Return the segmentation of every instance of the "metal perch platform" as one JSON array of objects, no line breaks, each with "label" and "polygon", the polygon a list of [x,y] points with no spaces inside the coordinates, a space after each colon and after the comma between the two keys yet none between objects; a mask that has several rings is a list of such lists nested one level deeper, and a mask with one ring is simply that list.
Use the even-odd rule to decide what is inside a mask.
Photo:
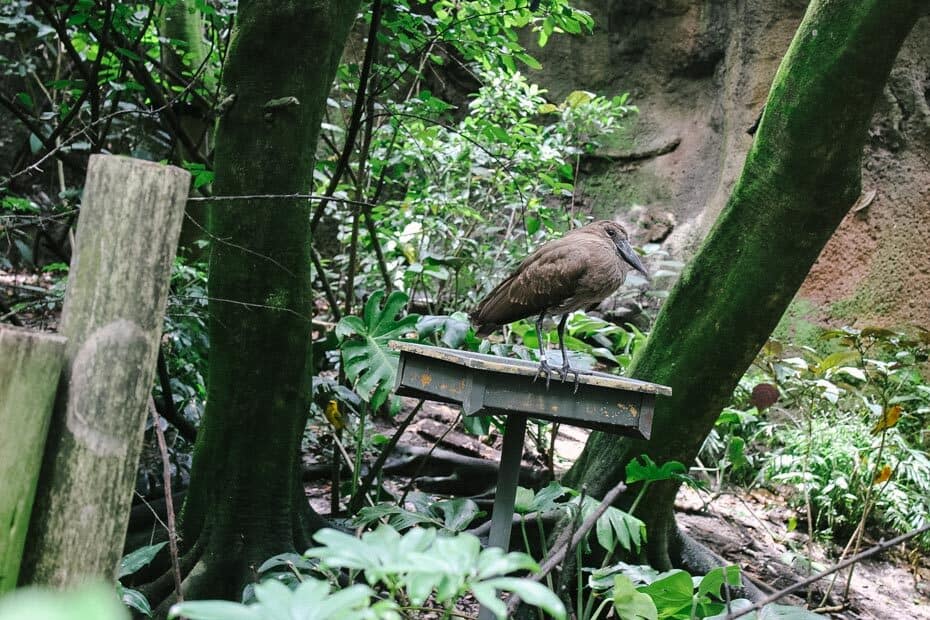
[{"label": "metal perch platform", "polygon": [[[394,341],[389,345],[401,354],[395,384],[395,394],[462,406],[464,415],[503,415],[507,417],[488,545],[508,549],[516,491],[525,436],[527,419],[531,417],[645,439],[650,437],[656,395],[672,395],[669,387],[598,372],[580,374],[577,393],[573,381],[552,382],[548,388],[542,380],[534,381],[538,370],[538,363],[451,349]],[[487,610],[482,609],[481,620],[492,617]]]}]

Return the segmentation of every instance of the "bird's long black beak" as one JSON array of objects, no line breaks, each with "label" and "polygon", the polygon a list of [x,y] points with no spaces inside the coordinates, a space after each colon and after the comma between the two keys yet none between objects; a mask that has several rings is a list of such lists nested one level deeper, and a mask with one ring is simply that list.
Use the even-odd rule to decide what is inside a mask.
[{"label": "bird's long black beak", "polygon": [[628,264],[648,278],[649,274],[635,251],[627,240],[620,240],[615,242],[619,254]]}]

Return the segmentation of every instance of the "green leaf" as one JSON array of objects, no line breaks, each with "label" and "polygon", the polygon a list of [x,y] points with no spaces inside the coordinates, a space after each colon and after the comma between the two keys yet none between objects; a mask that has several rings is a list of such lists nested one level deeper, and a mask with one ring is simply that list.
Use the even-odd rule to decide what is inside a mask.
[{"label": "green leaf", "polygon": [[589,103],[595,98],[594,94],[587,91],[577,90],[572,92],[566,97],[565,102],[568,106],[573,108],[582,105]]},{"label": "green leaf", "polygon": [[648,595],[637,591],[629,578],[624,575],[616,575],[614,579],[613,600],[614,609],[621,620],[658,620],[658,613],[656,606]]},{"label": "green leaf", "polygon": [[118,579],[134,573],[151,562],[160,550],[168,544],[166,542],[156,544],[140,548],[124,556],[121,560],[117,576]]},{"label": "green leaf", "polygon": [[824,358],[813,368],[813,372],[819,376],[828,370],[838,366],[845,366],[855,362],[859,361],[860,356],[858,352],[854,350],[838,351],[829,355]]},{"label": "green leaf", "polygon": [[725,567],[726,573],[724,573],[724,567],[719,567],[714,569],[709,572],[702,578],[698,587],[698,596],[701,597],[710,594],[721,599],[721,588],[725,580],[731,586],[737,586],[741,585],[739,566],[734,565]]},{"label": "green leaf", "polygon": [[118,595],[123,604],[131,608],[136,610],[146,616],[151,617],[152,611],[149,603],[147,599],[142,593],[137,590],[124,587],[118,581],[116,585]]},{"label": "green leaf", "polygon": [[258,569],[258,573],[263,573],[276,568],[285,568],[289,569],[292,567],[298,570],[308,571],[314,569],[315,565],[300,554],[292,553],[283,553],[274,556],[265,561]]},{"label": "green leaf", "polygon": [[184,616],[190,620],[271,620],[255,608],[229,601],[190,601],[176,604],[171,607],[168,614],[168,620]]},{"label": "green leaf", "polygon": [[493,586],[487,583],[477,583],[472,585],[471,592],[474,597],[482,606],[495,615],[498,620],[505,620],[507,617],[506,605],[497,597],[497,592]]},{"label": "green leaf", "polygon": [[557,620],[563,620],[566,616],[566,611],[564,605],[557,595],[540,583],[524,578],[501,577],[483,582],[483,584],[497,589],[511,592],[517,595],[525,602],[539,608]]},{"label": "green leaf", "polygon": [[677,614],[680,611],[691,608],[693,591],[693,584],[691,576],[687,572],[680,570],[674,570],[664,573],[659,579],[648,585],[640,587],[638,591],[648,595],[656,605],[659,615],[663,617]]},{"label": "green leaf", "polygon": [[95,583],[73,591],[59,592],[36,587],[21,588],[0,596],[0,620],[130,620],[126,609],[115,595],[113,587],[107,584]]},{"label": "green leaf", "polygon": [[[624,550],[638,552],[645,537],[645,524],[637,518],[614,507],[608,507],[596,524],[596,536],[599,544],[608,551],[612,552],[618,543]],[[590,501],[590,506],[596,506],[598,502]]]},{"label": "green leaf", "polygon": [[534,490],[522,487],[518,487],[516,491],[514,510],[515,514],[526,514],[533,511],[533,502],[535,495]]},{"label": "green leaf", "polygon": [[340,345],[344,369],[349,379],[353,381],[358,394],[374,408],[380,407],[386,400],[393,386],[398,364],[399,354],[389,349],[389,342],[413,331],[420,318],[417,314],[410,314],[397,321],[396,316],[408,301],[407,295],[399,291],[392,292],[381,307],[381,302],[384,297],[384,291],[375,291],[364,306],[362,317],[352,316],[343,317],[337,325],[336,334],[342,341]]},{"label": "green leaf", "polygon": [[445,529],[454,532],[458,532],[463,530],[469,526],[473,520],[479,516],[484,514],[473,500],[466,498],[453,498],[455,499],[442,500],[435,503],[431,506],[432,511],[441,513]]},{"label": "green leaf", "polygon": [[630,484],[641,481],[648,481],[652,482],[673,479],[679,479],[687,473],[687,468],[681,463],[677,461],[670,461],[659,467],[651,458],[646,455],[641,455],[627,464],[626,469],[626,483]]}]

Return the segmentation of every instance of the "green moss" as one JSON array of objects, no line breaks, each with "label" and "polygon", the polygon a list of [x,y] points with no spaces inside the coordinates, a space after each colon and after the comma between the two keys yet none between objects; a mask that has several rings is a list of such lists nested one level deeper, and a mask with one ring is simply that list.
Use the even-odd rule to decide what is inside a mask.
[{"label": "green moss", "polygon": [[816,313],[816,306],[808,300],[795,297],[783,315],[772,335],[774,339],[800,346],[808,345],[814,347],[819,345],[818,339],[824,328],[814,323],[811,319]]},{"label": "green moss", "polygon": [[863,286],[859,288],[849,297],[832,303],[829,309],[831,317],[852,323],[871,320],[883,316],[891,316],[895,314],[895,309],[892,302],[882,296],[880,292],[875,290],[874,284],[870,286],[868,282]]},{"label": "green moss", "polygon": [[614,164],[595,171],[585,178],[578,188],[588,203],[592,205],[592,214],[597,218],[609,219],[637,204],[643,205],[666,201],[671,198],[668,188],[664,181],[655,175],[638,170],[633,172],[619,170]]}]

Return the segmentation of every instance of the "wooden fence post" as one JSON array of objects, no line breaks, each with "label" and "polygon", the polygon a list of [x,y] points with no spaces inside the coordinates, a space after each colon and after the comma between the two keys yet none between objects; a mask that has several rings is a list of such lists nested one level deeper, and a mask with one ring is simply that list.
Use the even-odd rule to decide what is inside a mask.
[{"label": "wooden fence post", "polygon": [[178,168],[118,156],[94,155],[90,158],[60,328],[67,340],[65,358],[20,575],[20,582],[65,587],[98,577],[113,578],[122,551],[146,416],[146,402],[151,390],[173,260],[189,186],[189,173]]},{"label": "wooden fence post", "polygon": [[54,334],[35,332],[0,324],[0,594],[13,589],[16,585],[20,564],[53,403],[63,360],[65,338]]}]

